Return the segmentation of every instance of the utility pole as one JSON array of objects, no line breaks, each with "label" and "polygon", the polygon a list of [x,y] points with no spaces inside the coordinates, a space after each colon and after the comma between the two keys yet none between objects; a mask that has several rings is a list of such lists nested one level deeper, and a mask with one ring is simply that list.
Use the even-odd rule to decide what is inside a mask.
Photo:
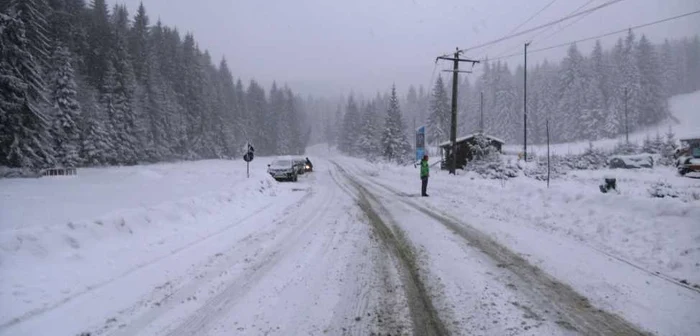
[{"label": "utility pole", "polygon": [[480,92],[480,131],[482,134],[485,133],[484,126],[483,104],[483,92],[484,91]]},{"label": "utility pole", "polygon": [[627,108],[628,102],[628,89],[626,86],[624,89],[624,95],[625,105],[624,109],[625,115],[625,130],[626,144],[629,145],[629,141],[628,112]]},{"label": "utility pole", "polygon": [[530,43],[531,42],[524,43],[524,126],[523,124],[524,130],[524,157],[526,163],[527,161],[527,49]]},{"label": "utility pole", "polygon": [[478,60],[462,59],[458,58],[462,52],[457,47],[453,58],[445,56],[437,57],[437,60],[444,60],[453,61],[453,71],[452,69],[453,75],[451,117],[451,130],[450,134],[451,150],[452,159],[450,163],[449,172],[451,174],[456,174],[456,143],[457,121],[457,106],[458,86],[459,82],[458,77],[459,72],[471,73],[471,71],[459,71],[459,62],[471,62],[472,66],[477,63],[481,63]]},{"label": "utility pole", "polygon": [[547,145],[547,186],[549,189],[550,181],[550,139],[549,124],[549,120],[547,117],[546,124]]}]

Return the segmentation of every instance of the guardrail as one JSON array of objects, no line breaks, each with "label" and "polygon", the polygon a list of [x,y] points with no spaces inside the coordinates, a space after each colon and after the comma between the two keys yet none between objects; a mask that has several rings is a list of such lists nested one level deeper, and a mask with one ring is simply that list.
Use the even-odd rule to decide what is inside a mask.
[{"label": "guardrail", "polygon": [[68,176],[77,175],[77,169],[75,168],[48,168],[50,169],[46,169],[42,170],[41,175],[44,176]]}]

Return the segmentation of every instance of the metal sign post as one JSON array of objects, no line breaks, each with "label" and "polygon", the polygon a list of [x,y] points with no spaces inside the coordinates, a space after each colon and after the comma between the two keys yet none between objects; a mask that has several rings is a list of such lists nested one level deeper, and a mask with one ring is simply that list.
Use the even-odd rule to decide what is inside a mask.
[{"label": "metal sign post", "polygon": [[251,177],[250,176],[250,172],[249,167],[250,163],[254,158],[254,147],[248,142],[246,146],[246,154],[244,154],[243,158],[247,165],[247,178]]}]

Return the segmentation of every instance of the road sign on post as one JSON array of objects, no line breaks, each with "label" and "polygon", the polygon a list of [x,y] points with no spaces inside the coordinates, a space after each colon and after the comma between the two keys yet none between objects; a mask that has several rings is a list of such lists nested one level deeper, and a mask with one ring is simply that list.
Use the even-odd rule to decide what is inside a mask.
[{"label": "road sign on post", "polygon": [[249,170],[249,165],[252,160],[253,162],[254,156],[254,147],[248,142],[246,146],[246,152],[243,157],[244,160],[247,164],[247,175],[248,179],[250,177]]},{"label": "road sign on post", "polygon": [[422,160],[422,159],[425,154],[425,126],[422,126],[416,129],[416,161],[418,161]]}]

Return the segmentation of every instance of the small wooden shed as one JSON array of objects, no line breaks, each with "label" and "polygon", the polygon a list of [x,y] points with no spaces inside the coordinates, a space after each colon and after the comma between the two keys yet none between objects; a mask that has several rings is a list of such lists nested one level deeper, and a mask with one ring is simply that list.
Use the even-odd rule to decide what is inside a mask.
[{"label": "small wooden shed", "polygon": [[[456,138],[456,148],[455,152],[457,157],[457,168],[464,168],[467,162],[473,160],[471,147],[476,144],[475,137],[480,133],[475,133],[467,136]],[[442,169],[448,169],[450,160],[452,159],[453,150],[451,141],[446,141],[439,144],[439,146],[443,152],[443,163],[441,166]],[[505,142],[503,140],[496,137],[484,134],[484,135],[490,142],[493,147],[500,153]]]}]

